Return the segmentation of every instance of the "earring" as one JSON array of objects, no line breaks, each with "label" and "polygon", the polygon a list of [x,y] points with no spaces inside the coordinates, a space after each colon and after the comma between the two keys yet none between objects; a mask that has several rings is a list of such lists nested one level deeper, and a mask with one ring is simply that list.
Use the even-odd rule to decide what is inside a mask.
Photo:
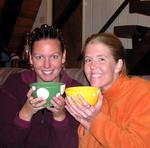
[{"label": "earring", "polygon": [[30,69],[33,70],[34,70],[34,68],[33,64],[29,64]]}]

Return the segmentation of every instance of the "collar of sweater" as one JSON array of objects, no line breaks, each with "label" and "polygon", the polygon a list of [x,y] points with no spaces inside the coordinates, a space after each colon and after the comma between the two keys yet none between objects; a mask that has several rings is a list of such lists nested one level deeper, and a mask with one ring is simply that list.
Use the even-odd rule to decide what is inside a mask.
[{"label": "collar of sweater", "polygon": [[124,90],[124,84],[125,86],[128,79],[129,79],[126,74],[121,73],[117,79],[112,85],[111,87],[103,92],[104,98],[105,100],[106,98],[106,101],[110,104],[115,100],[121,97],[119,96],[121,95],[123,90]]}]

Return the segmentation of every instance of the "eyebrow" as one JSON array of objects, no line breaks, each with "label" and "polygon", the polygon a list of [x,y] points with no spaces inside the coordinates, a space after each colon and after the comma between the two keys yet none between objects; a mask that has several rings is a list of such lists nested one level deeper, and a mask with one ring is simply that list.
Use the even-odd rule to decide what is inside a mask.
[{"label": "eyebrow", "polygon": [[[106,57],[108,56],[102,55],[97,55],[96,58],[99,57]],[[86,57],[92,58],[89,56],[84,56],[84,58],[88,58]]]}]

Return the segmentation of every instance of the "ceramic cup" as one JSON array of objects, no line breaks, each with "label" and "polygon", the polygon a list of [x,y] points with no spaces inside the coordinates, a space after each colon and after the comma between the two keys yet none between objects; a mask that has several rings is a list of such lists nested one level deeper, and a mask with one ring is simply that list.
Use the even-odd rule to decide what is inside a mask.
[{"label": "ceramic cup", "polygon": [[52,98],[54,96],[59,97],[57,96],[63,95],[65,89],[65,85],[64,83],[56,82],[38,82],[34,83],[31,83],[30,86],[33,90],[32,96],[35,98],[42,97],[42,98],[47,100],[46,104],[44,104],[44,107],[50,107],[51,105],[50,101]]},{"label": "ceramic cup", "polygon": [[[68,98],[72,98],[70,97],[72,96],[76,97],[79,102],[81,102],[79,98],[78,99],[78,94],[79,94],[85,99],[87,103],[91,105],[95,105],[98,99],[98,97],[100,90],[98,87],[86,86],[78,86],[74,87],[70,87],[65,89],[65,93]],[[75,104],[74,102],[73,104]]]}]

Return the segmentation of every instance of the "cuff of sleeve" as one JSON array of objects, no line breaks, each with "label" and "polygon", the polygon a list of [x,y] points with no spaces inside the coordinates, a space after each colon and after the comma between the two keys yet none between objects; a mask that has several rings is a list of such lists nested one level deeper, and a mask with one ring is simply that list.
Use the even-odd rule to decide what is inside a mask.
[{"label": "cuff of sleeve", "polygon": [[63,127],[68,125],[68,118],[67,115],[63,121],[57,121],[53,119],[52,122],[52,126],[56,128],[58,128]]},{"label": "cuff of sleeve", "polygon": [[85,146],[86,144],[87,146],[87,141],[89,143],[92,137],[90,133],[86,133],[85,135],[84,131],[84,127],[80,124],[79,128],[78,129],[78,133],[80,144],[83,143],[81,144]]},{"label": "cuff of sleeve", "polygon": [[84,128],[80,123],[80,125],[78,129],[78,134],[80,138],[85,137],[86,137],[90,134],[86,133],[85,135]]},{"label": "cuff of sleeve", "polygon": [[16,125],[22,128],[30,128],[31,124],[30,125],[30,121],[27,121],[20,119],[18,114],[17,114],[14,120],[15,125]]},{"label": "cuff of sleeve", "polygon": [[96,131],[103,133],[105,125],[106,125],[106,121],[108,121],[108,116],[104,114],[101,112],[93,119],[93,120],[91,124],[91,128],[90,129],[91,132],[96,134],[98,132]]},{"label": "cuff of sleeve", "polygon": [[91,134],[95,136],[93,137],[97,137],[95,138],[99,137],[99,141],[103,144],[105,143],[105,139],[104,138],[105,132],[106,130],[104,129],[109,129],[108,124],[107,126],[107,121],[109,121],[109,117],[103,113],[101,111],[93,120],[91,124],[90,131]]}]

